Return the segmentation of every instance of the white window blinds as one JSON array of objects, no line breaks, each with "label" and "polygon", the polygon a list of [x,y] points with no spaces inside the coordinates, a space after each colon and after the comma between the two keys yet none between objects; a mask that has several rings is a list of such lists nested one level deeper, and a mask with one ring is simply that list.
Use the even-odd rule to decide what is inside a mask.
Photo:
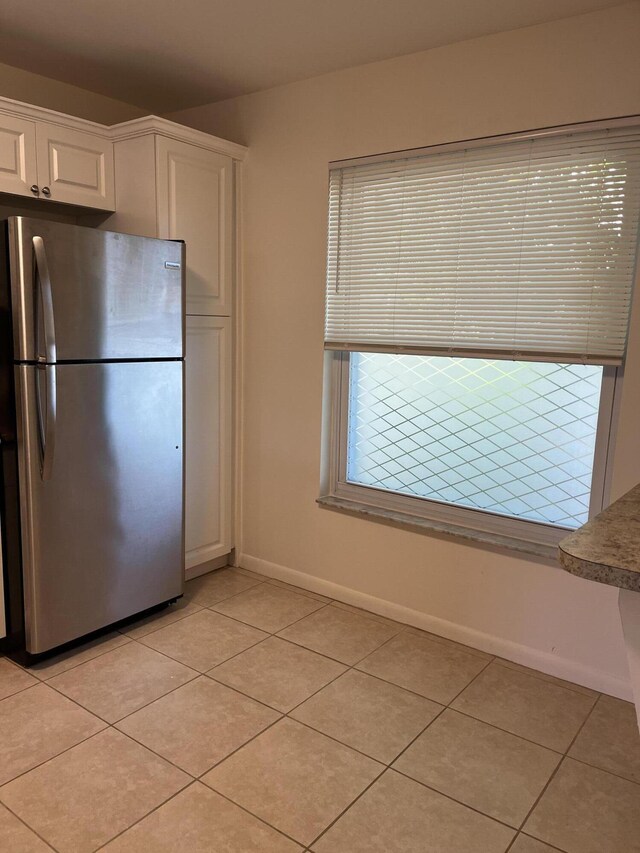
[{"label": "white window blinds", "polygon": [[640,127],[621,126],[426,153],[400,159],[366,162],[330,170],[328,269],[325,340],[328,349],[492,355],[499,357],[619,364],[624,354],[634,273],[640,203]]}]

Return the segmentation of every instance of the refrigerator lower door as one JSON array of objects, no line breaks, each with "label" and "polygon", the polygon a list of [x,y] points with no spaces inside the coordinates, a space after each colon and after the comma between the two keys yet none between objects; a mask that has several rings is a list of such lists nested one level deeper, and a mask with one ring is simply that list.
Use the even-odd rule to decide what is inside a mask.
[{"label": "refrigerator lower door", "polygon": [[[38,654],[182,594],[184,560],[183,535],[183,462],[182,361],[56,365],[48,376],[40,367],[17,365],[18,443],[25,612],[26,650]],[[47,405],[54,389],[56,406]]]}]

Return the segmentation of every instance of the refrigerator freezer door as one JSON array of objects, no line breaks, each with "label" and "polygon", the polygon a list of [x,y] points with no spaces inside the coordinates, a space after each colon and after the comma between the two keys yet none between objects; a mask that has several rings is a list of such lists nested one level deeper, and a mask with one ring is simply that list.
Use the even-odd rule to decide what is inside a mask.
[{"label": "refrigerator freezer door", "polygon": [[[46,332],[54,328],[57,361],[78,361],[183,358],[183,295],[184,245],[180,243],[126,235],[77,226],[21,217],[9,219],[11,266],[11,294],[14,322],[14,351],[16,361],[34,361],[39,357],[51,361]],[[47,303],[49,290],[52,304]]]},{"label": "refrigerator freezer door", "polygon": [[48,385],[41,366],[23,365],[16,366],[16,392],[18,400],[18,442],[25,606],[26,649],[35,655],[182,594],[183,585],[183,423],[182,400],[183,365],[182,361],[93,364],[58,364],[55,368],[57,406],[48,479],[43,477],[43,463],[51,433],[45,399],[39,404],[46,423],[38,423],[38,395],[46,395]]}]

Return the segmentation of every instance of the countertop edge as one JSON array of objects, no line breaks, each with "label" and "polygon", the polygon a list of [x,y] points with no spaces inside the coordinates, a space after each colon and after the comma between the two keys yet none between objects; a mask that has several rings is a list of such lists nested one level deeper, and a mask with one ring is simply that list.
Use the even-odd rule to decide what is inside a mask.
[{"label": "countertop edge", "polygon": [[635,571],[591,561],[571,554],[563,549],[562,543],[558,547],[559,561],[563,569],[572,574],[584,579],[624,589],[640,592],[640,573]]}]

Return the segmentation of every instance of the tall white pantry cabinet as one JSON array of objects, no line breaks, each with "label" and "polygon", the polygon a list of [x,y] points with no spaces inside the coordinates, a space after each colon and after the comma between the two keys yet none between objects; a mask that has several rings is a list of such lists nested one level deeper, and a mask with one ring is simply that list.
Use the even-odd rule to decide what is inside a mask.
[{"label": "tall white pantry cabinet", "polygon": [[232,388],[235,251],[235,170],[246,149],[160,119],[151,118],[132,121],[114,128],[114,158],[116,211],[102,226],[113,230],[186,241],[186,502],[185,523],[187,577],[225,563],[233,547],[232,528],[233,393]]}]

